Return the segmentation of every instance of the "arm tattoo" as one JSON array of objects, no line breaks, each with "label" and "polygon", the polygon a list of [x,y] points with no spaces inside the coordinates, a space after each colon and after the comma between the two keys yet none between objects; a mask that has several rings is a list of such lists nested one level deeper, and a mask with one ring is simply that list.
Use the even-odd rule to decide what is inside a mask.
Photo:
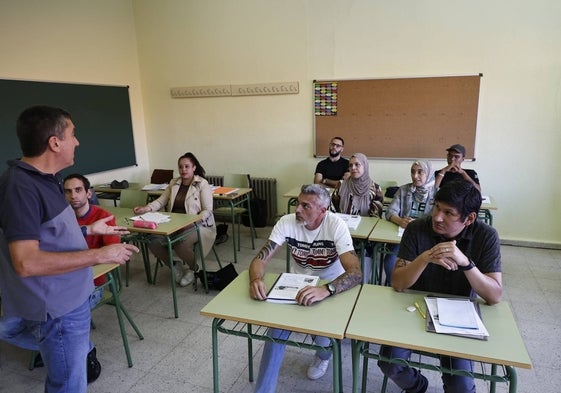
[{"label": "arm tattoo", "polygon": [[[362,276],[359,265],[357,269],[349,270],[342,274],[333,281],[333,286],[334,284],[337,293],[345,291],[352,288],[357,285],[359,285],[362,281]],[[349,252],[357,257],[355,250]]]},{"label": "arm tattoo", "polygon": [[350,271],[344,273],[338,277],[333,281],[333,285],[334,285],[336,289],[336,293],[339,293],[348,290],[361,283],[361,276],[360,271]]},{"label": "arm tattoo", "polygon": [[275,243],[270,240],[267,241],[267,242],[262,248],[257,255],[257,259],[259,259],[265,261],[271,256],[273,255],[276,250],[279,246]]}]

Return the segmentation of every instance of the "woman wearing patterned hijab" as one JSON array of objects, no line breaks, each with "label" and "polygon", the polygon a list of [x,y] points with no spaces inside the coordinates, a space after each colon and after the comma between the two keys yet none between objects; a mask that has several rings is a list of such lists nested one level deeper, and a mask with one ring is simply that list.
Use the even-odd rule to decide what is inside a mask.
[{"label": "woman wearing patterned hijab", "polygon": [[382,213],[382,205],[383,197],[381,187],[370,178],[368,161],[365,155],[361,153],[354,153],[349,160],[349,170],[350,174],[349,178],[343,181],[340,187],[334,195],[333,202],[336,211],[347,214],[351,214],[365,216],[381,217]]},{"label": "woman wearing patterned hijab", "polygon": [[[431,163],[429,161],[417,160],[411,165],[411,176],[412,182],[404,185],[400,186],[386,212],[386,219],[404,228],[413,220],[431,214],[434,203],[434,196],[435,192],[434,181],[435,181]],[[386,276],[386,284],[391,285],[391,274],[395,261],[399,245],[395,245],[392,251],[396,254],[387,254],[384,261],[384,269]]]}]

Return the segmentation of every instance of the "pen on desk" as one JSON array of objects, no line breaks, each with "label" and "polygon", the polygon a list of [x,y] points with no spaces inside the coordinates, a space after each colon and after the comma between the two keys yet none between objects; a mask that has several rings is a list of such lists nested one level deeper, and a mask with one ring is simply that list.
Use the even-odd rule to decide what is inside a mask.
[{"label": "pen on desk", "polygon": [[423,319],[426,319],[426,315],[425,314],[422,310],[417,302],[414,303],[415,307]]}]

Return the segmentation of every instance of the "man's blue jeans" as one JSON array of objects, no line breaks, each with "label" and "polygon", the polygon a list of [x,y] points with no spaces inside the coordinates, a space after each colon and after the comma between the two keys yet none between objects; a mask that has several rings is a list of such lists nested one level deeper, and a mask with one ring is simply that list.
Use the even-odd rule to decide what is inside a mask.
[{"label": "man's blue jeans", "polygon": [[[398,387],[409,392],[417,392],[421,383],[421,373],[416,369],[399,364],[390,363],[379,360],[378,365],[383,373],[390,379],[394,381]],[[444,392],[449,393],[475,393],[476,390],[473,378],[462,376],[446,374],[442,374]],[[473,364],[470,360],[450,357],[446,356],[440,356],[440,362],[442,367],[451,368],[460,370],[473,371]],[[386,357],[391,358],[409,359],[411,355],[411,350],[401,348],[382,345],[380,349],[380,354]]]},{"label": "man's blue jeans", "polygon": [[91,317],[89,299],[76,309],[56,319],[48,317],[47,321],[34,321],[26,320],[16,317],[6,317],[0,319],[0,339],[14,345],[31,350],[39,350],[47,370],[47,377],[45,388],[45,393],[66,392],[80,393],[87,391],[87,381],[86,358],[90,348],[89,338]]},{"label": "man's blue jeans", "polygon": [[[285,351],[286,345],[266,341],[261,359],[258,376],[254,392],[257,393],[274,393],[276,389],[278,377]],[[290,336],[291,331],[279,329],[269,328],[267,333],[269,337],[276,339],[281,339],[286,340]],[[326,347],[330,345],[331,341],[329,338],[318,336],[314,338],[314,344]],[[317,350],[315,355],[324,360],[329,360],[332,354],[330,351],[321,351]]]}]

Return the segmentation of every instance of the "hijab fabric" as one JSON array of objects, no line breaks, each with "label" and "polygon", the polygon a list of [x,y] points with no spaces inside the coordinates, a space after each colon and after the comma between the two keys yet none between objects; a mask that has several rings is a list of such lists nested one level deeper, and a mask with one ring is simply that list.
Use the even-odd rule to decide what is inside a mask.
[{"label": "hijab fabric", "polygon": [[422,203],[426,201],[426,198],[431,189],[434,187],[435,178],[434,177],[434,172],[432,168],[432,164],[428,161],[424,160],[416,160],[412,165],[416,165],[420,166],[427,175],[427,180],[422,186],[416,187],[411,183],[410,191],[413,195],[413,199],[418,203]]},{"label": "hijab fabric", "polygon": [[[340,199],[340,211],[343,213],[347,213],[350,209],[350,203],[362,215],[368,215],[371,199],[371,195],[370,190],[374,181],[369,177],[369,166],[367,158],[363,153],[356,153],[351,156],[357,159],[364,169],[362,176],[357,179],[355,179],[351,176],[341,184],[339,191]],[[350,197],[350,196],[352,196],[352,202]]]}]

